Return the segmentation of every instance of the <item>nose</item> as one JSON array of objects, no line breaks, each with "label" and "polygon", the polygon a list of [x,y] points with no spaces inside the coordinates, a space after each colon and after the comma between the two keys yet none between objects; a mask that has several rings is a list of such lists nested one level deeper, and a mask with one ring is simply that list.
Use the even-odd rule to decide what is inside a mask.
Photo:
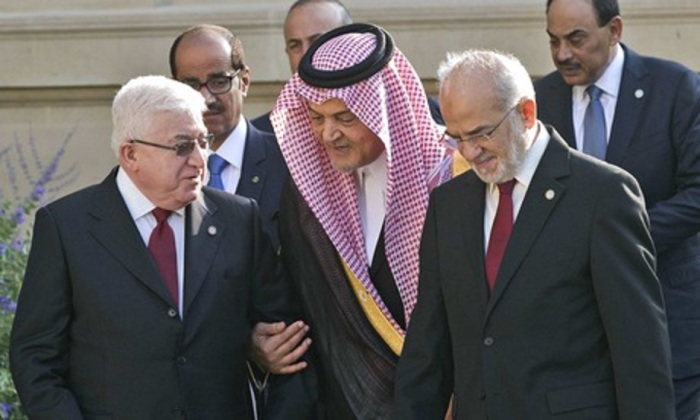
[{"label": "nose", "polygon": [[471,162],[477,158],[482,152],[482,147],[476,142],[463,142],[459,144],[458,150],[467,161]]},{"label": "nose", "polygon": [[215,95],[212,94],[206,86],[207,85],[201,85],[199,89],[200,94],[205,98],[205,102],[208,104],[215,102]]},{"label": "nose", "polygon": [[333,142],[339,138],[341,134],[336,123],[329,118],[328,117],[320,127],[319,138],[325,143]]},{"label": "nose", "polygon": [[196,145],[191,153],[189,154],[188,159],[189,164],[199,169],[204,168],[207,157],[207,149],[200,147]]},{"label": "nose", "polygon": [[560,42],[555,48],[554,46],[552,52],[557,62],[564,62],[572,57],[571,50],[566,42]]}]

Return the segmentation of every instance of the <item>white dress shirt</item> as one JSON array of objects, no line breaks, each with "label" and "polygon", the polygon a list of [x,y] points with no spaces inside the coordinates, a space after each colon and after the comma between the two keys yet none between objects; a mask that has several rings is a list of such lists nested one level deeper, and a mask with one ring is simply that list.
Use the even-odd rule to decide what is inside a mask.
[{"label": "white dress shirt", "polygon": [[[613,124],[615,111],[619,92],[624,64],[624,49],[618,44],[615,56],[604,72],[595,84],[602,92],[600,100],[603,107],[605,116],[606,140],[610,138],[611,128]],[[577,150],[583,151],[584,124],[584,119],[586,110],[590,101],[589,95],[586,92],[588,85],[578,85],[572,87],[572,111]]]},{"label": "white dress shirt", "polygon": [[[127,174],[119,167],[116,179],[117,187],[123,198],[133,220],[147,249],[151,234],[157,223],[155,217],[152,212],[156,207],[136,186]],[[168,219],[168,223],[173,231],[175,239],[177,264],[178,289],[179,303],[178,311],[182,319],[184,280],[184,255],[185,207],[172,211]]]},{"label": "white dress shirt", "polygon": [[[247,133],[247,124],[245,119],[241,114],[238,124],[223,143],[219,147],[216,151],[210,151],[221,157],[229,163],[223,170],[221,176],[224,190],[231,193],[235,193],[240,180]],[[208,184],[208,171],[207,176],[206,184]]]},{"label": "white dress shirt", "polygon": [[[538,132],[534,141],[530,146],[526,153],[525,159],[515,175],[516,182],[512,193],[513,207],[513,223],[514,225],[534,174],[545,151],[550,139],[550,135],[540,122],[537,121]],[[484,219],[484,235],[485,252],[488,248],[491,232],[500,197],[499,190],[496,184],[491,183],[486,185],[486,195]]]},{"label": "white dress shirt", "polygon": [[368,264],[371,265],[386,214],[387,165],[387,159],[386,152],[383,152],[375,161],[363,167],[357,169],[357,177],[359,185],[358,190],[358,202]]}]

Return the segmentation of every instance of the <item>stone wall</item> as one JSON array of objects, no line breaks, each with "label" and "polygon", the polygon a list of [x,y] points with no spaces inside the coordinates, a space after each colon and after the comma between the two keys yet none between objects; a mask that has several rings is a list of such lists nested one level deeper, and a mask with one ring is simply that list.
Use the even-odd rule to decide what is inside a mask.
[{"label": "stone wall", "polygon": [[[281,32],[282,22],[291,1],[195,0],[123,0],[106,2],[102,0],[9,0],[0,5],[0,148],[13,147],[16,138],[28,148],[28,138],[34,137],[40,159],[49,159],[65,135],[72,134],[64,163],[77,165],[81,175],[62,193],[99,181],[116,162],[109,145],[111,100],[117,87],[134,76],[146,74],[168,74],[167,53],[172,40],[186,27],[199,23],[214,23],[228,27],[242,38],[254,83],[245,106],[245,115],[252,117],[269,110],[289,73]],[[403,0],[346,0],[356,21],[371,21],[387,28],[423,78],[428,93],[435,93],[434,72],[446,51],[470,48],[495,48],[518,55],[535,78],[552,70],[545,27],[544,0]],[[700,56],[694,49],[700,42],[700,9],[694,0],[629,0],[621,2],[624,24],[623,40],[639,52],[679,61],[700,72]],[[6,162],[0,161],[0,193],[11,197],[13,182],[6,172]]]}]

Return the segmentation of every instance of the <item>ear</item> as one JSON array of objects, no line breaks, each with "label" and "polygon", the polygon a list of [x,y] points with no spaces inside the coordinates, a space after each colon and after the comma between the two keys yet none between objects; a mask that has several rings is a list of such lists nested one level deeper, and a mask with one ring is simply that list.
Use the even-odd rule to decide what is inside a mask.
[{"label": "ear", "polygon": [[616,45],[621,41],[623,26],[622,18],[620,16],[616,16],[608,23],[608,27],[611,35],[610,42],[611,40],[611,45]]},{"label": "ear", "polygon": [[250,73],[250,69],[247,65],[240,71],[239,76],[240,82],[239,89],[243,95],[243,97],[247,97],[247,96],[251,81]]},{"label": "ear", "polygon": [[118,151],[118,158],[121,166],[126,170],[133,172],[137,171],[138,167],[138,157],[137,150],[132,143],[124,142],[120,144]]},{"label": "ear", "polygon": [[521,103],[522,115],[524,120],[525,126],[528,129],[532,128],[536,124],[537,116],[537,112],[535,100],[531,98],[524,98]]}]

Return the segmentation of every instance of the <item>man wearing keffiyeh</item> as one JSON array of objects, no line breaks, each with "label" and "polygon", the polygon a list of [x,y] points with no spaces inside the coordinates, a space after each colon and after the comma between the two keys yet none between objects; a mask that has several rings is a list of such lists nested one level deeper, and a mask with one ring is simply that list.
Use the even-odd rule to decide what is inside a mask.
[{"label": "man wearing keffiyeh", "polygon": [[288,273],[296,284],[313,340],[312,348],[319,360],[318,368],[323,416],[335,419],[377,419],[387,417],[392,401],[394,372],[416,297],[418,274],[418,248],[430,190],[452,176],[451,158],[440,143],[441,131],[431,118],[423,87],[415,71],[384,30],[373,25],[353,24],[332,30],[319,38],[302,59],[299,69],[283,89],[270,117],[292,178],[283,191],[279,218],[283,259]]}]

